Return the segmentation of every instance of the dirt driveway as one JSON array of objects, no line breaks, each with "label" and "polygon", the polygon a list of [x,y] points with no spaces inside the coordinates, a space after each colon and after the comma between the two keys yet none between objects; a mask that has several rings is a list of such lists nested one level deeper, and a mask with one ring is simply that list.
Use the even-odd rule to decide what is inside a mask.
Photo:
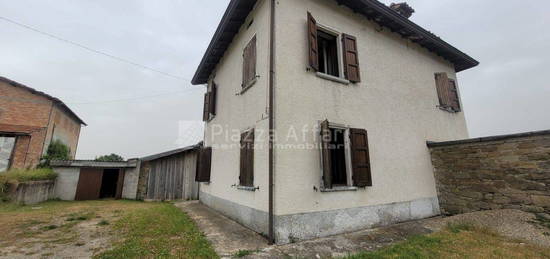
[{"label": "dirt driveway", "polygon": [[21,206],[9,204],[0,204],[0,254],[0,258],[28,258],[55,257],[88,258],[111,247],[111,241],[118,235],[112,229],[111,224],[128,212],[148,205],[144,203],[125,201],[91,201],[87,202],[48,202],[34,206]]}]

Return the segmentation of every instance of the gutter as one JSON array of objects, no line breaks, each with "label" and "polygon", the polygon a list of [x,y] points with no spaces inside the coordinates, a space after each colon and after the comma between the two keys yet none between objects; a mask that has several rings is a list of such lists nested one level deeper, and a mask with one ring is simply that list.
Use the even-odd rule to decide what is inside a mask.
[{"label": "gutter", "polygon": [[269,244],[275,244],[274,227],[274,149],[274,92],[275,60],[275,16],[276,0],[271,0],[270,30],[270,38],[269,47],[270,51],[269,56],[269,74],[270,72],[268,87],[269,103],[268,107],[269,129],[269,147],[268,164],[269,170],[268,185],[269,209],[268,207],[269,220],[268,224],[269,230],[268,234]]}]

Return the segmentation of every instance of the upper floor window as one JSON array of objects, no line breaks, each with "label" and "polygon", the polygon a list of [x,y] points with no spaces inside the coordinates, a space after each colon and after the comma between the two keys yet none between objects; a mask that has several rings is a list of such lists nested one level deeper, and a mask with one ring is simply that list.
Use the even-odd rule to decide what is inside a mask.
[{"label": "upper floor window", "polygon": [[243,66],[242,87],[245,88],[249,87],[255,83],[257,77],[256,72],[256,62],[257,58],[256,43],[256,36],[254,36],[243,50]]},{"label": "upper floor window", "polygon": [[204,98],[203,117],[203,121],[208,121],[214,118],[216,114],[217,92],[217,86],[216,84],[213,80],[211,84],[208,88],[206,93],[205,94]]},{"label": "upper floor window", "polygon": [[322,30],[317,30],[318,40],[318,47],[319,53],[318,58],[319,70],[317,71],[337,77],[341,76],[339,70],[338,51],[338,44],[337,42],[338,36],[325,32]]},{"label": "upper floor window", "polygon": [[457,86],[455,80],[448,78],[447,73],[436,73],[435,76],[436,86],[438,95],[439,103],[439,108],[446,111],[451,112],[460,112],[461,108]]},{"label": "upper floor window", "polygon": [[[352,82],[360,82],[360,73],[358,53],[357,43],[357,39],[353,36],[343,33],[337,33],[319,26],[313,16],[308,11],[308,31],[309,53],[309,64],[312,69],[323,74],[329,75],[333,77],[339,78],[343,77]],[[341,53],[341,62],[338,54]],[[340,67],[344,68],[341,71]]]}]

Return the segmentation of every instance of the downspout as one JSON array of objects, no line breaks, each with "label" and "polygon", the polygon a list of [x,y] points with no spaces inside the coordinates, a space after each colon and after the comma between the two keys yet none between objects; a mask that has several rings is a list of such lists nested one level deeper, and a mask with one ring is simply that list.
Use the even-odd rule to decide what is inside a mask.
[{"label": "downspout", "polygon": [[268,236],[270,245],[275,243],[274,228],[274,97],[274,87],[275,65],[275,14],[276,0],[271,0],[270,30],[270,38],[269,69],[270,73],[268,86],[269,104],[268,114],[269,122],[269,156],[268,160],[269,174],[268,180],[269,182],[268,187],[269,191],[269,207],[268,211],[269,217],[269,231]]}]

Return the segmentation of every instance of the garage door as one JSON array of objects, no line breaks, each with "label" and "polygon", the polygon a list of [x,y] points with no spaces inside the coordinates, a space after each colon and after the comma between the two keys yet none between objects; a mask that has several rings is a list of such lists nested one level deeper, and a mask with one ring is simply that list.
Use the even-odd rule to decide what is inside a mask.
[{"label": "garage door", "polygon": [[4,137],[0,136],[0,172],[3,172],[9,169],[10,161],[14,147],[15,143],[15,137]]},{"label": "garage door", "polygon": [[95,200],[100,198],[100,194],[103,174],[103,169],[85,168],[81,168],[80,173],[75,200]]}]

